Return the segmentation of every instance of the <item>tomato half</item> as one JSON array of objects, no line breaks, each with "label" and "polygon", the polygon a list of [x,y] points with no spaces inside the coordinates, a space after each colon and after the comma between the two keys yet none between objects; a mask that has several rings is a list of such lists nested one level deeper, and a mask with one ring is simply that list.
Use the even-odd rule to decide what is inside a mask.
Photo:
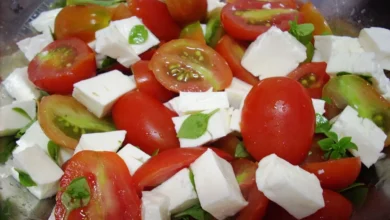
[{"label": "tomato half", "polygon": [[112,111],[112,116],[115,124],[118,129],[127,131],[126,138],[126,142],[137,146],[145,152],[151,155],[158,150],[160,152],[172,148],[178,148],[180,147],[178,138],[176,136],[176,132],[171,118],[177,116],[169,110],[161,103],[156,99],[139,91],[130,91],[121,97],[114,105]]},{"label": "tomato half", "polygon": [[249,160],[245,159],[238,159],[231,162],[238,184],[239,182],[240,189],[245,199],[247,199],[249,194],[252,187],[255,183],[255,174],[258,167],[257,164]]},{"label": "tomato half", "polygon": [[286,77],[276,77],[265,79],[252,88],[245,100],[244,106],[242,112],[241,130],[244,142],[247,150],[255,159],[259,161],[264,157],[273,153],[295,165],[301,163],[307,156],[311,146],[315,125],[315,114],[311,99],[303,87],[296,81]]},{"label": "tomato half", "polygon": [[150,70],[149,69],[148,64],[149,66],[149,61],[138,61],[137,63],[133,64],[131,68],[134,75],[134,78],[136,82],[137,87],[141,92],[149,95],[155,98],[164,103],[165,102],[173,98],[176,94],[164,88],[156,79],[152,71]]},{"label": "tomato half", "polygon": [[52,95],[50,96],[43,97],[38,107],[38,120],[42,129],[49,138],[51,140],[62,147],[73,149],[75,149],[82,134],[85,133],[106,132],[116,130],[113,124],[103,119],[99,119],[87,110],[83,105],[76,101],[73,97],[57,95]]},{"label": "tomato half", "polygon": [[300,66],[295,70],[290,73],[289,72],[288,78],[289,77],[296,80],[302,84],[307,90],[309,94],[312,98],[319,99],[322,97],[322,91],[325,84],[329,81],[330,77],[326,72],[327,63],[323,62],[318,62],[320,63],[306,63]]},{"label": "tomato half", "polygon": [[128,18],[132,17],[135,14],[133,14],[125,3],[121,3],[119,4],[110,10],[112,10],[112,21],[125,19]]},{"label": "tomato half", "polygon": [[177,23],[185,25],[193,22],[202,20],[206,17],[207,13],[207,0],[166,0],[165,2],[170,13],[173,18]]},{"label": "tomato half", "polygon": [[319,141],[322,139],[326,138],[325,135],[321,134],[318,134],[314,135],[311,148],[307,157],[304,162],[305,163],[309,163],[322,162],[327,161],[325,157],[324,158],[325,153],[320,147],[318,144],[318,140]]},{"label": "tomato half", "polygon": [[232,133],[231,133],[224,137],[223,137],[212,143],[212,146],[214,146],[227,153],[233,157],[235,157],[235,152],[238,145],[241,142],[239,138]]},{"label": "tomato half", "polygon": [[[290,27],[288,22],[297,19],[300,24],[302,21],[302,17],[298,11],[276,2],[246,1],[239,1],[233,4],[227,4],[222,10],[221,19],[226,32],[234,38],[242,40],[254,40],[261,34],[267,31],[271,26],[275,26],[284,31],[288,31]],[[272,9],[263,9],[264,4],[270,4]]]},{"label": "tomato half", "polygon": [[302,168],[311,173],[317,176],[320,181],[322,187],[326,189],[336,190],[340,190],[347,187],[355,182],[360,172],[361,166],[361,162],[360,158],[356,157],[352,157],[350,158],[345,158],[336,160],[332,160],[324,162],[312,163],[307,163],[301,166]]},{"label": "tomato half", "polygon": [[248,200],[247,198],[248,204],[248,205],[238,213],[237,220],[256,220],[263,219],[266,213],[269,202],[268,198],[261,192],[258,189],[256,184],[253,184],[250,190]]},{"label": "tomato half", "polygon": [[[290,8],[295,8],[293,9],[297,8],[297,2],[294,0],[248,0],[251,1],[265,2],[269,3],[273,2],[274,3],[278,3],[282,4],[287,7]],[[235,3],[239,1],[249,1],[247,0],[228,0],[225,2],[230,3]]]},{"label": "tomato half", "polygon": [[[55,215],[56,219],[66,219],[72,220],[79,219],[141,219],[141,201],[137,194],[131,177],[127,167],[123,160],[115,153],[110,152],[82,151],[75,155],[63,166],[64,174],[60,181],[60,188],[56,198],[56,202]],[[90,190],[90,200],[87,206],[73,210],[69,214],[67,218],[67,210],[61,200],[63,194],[67,186],[75,179],[80,177],[85,177],[88,183]]]},{"label": "tomato half", "polygon": [[[167,150],[158,154],[150,159],[146,162],[134,173],[133,180],[138,187],[139,193],[145,188],[151,188],[157,186],[174,175],[176,173],[185,167],[189,167],[191,163],[192,163],[208,149],[205,147],[197,147],[193,148],[180,148]],[[230,155],[220,150],[213,148],[211,148],[217,155],[229,161],[233,159]]]},{"label": "tomato half", "polygon": [[95,54],[86,43],[76,38],[69,38],[71,39],[57,40],[51,43],[35,56],[33,60],[29,63],[28,72],[29,79],[39,88],[49,93],[66,94],[71,94],[73,90],[73,84],[85,79],[87,79],[96,75],[96,67]]},{"label": "tomato half", "polygon": [[153,71],[157,80],[167,89],[176,92],[184,91],[195,92],[207,91],[208,89],[212,88],[216,91],[222,90],[228,87],[231,83],[233,75],[228,65],[224,59],[210,47],[196,41],[187,39],[178,39],[166,43],[160,47],[152,58],[150,63],[150,67]]},{"label": "tomato half", "polygon": [[55,27],[54,32],[57,40],[71,37],[75,37],[80,39],[87,43],[92,42],[95,38],[95,32],[100,29],[104,28],[108,26],[111,20],[111,14],[109,10],[105,7],[100,6],[91,4],[92,5],[77,5],[67,6],[63,8],[57,16],[55,22]]},{"label": "tomato half", "polygon": [[184,27],[180,34],[180,38],[185,39],[191,39],[197,41],[201,43],[206,44],[205,36],[204,35],[201,25],[199,21],[192,23]]},{"label": "tomato half", "polygon": [[228,35],[224,35],[221,39],[216,46],[215,49],[227,62],[233,73],[233,76],[248,83],[248,84],[255,85],[259,82],[258,78],[254,76],[244,68],[242,67],[241,62],[243,56],[245,52],[245,48]]},{"label": "tomato half", "polygon": [[301,6],[299,10],[302,13],[303,17],[305,23],[311,23],[313,24],[315,28],[313,34],[314,35],[331,34],[332,34],[332,32],[328,24],[323,16],[319,10],[310,2],[307,2]]},{"label": "tomato half", "polygon": [[170,14],[166,5],[164,2],[157,0],[127,0],[130,9],[133,14],[142,19],[142,22],[147,26],[149,30],[161,40],[169,41],[178,38],[180,32],[180,27],[176,24],[174,20]]}]

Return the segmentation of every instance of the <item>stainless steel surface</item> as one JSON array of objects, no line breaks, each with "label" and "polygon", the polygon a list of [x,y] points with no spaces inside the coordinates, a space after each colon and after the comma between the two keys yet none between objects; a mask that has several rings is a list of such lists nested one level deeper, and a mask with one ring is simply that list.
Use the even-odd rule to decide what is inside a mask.
[{"label": "stainless steel surface", "polygon": [[[53,0],[0,0],[0,57],[0,77],[2,77],[16,67],[24,65],[24,62],[20,54],[13,54],[17,49],[15,42],[24,38],[35,34],[34,30],[28,25],[28,21],[33,17],[37,16],[38,12],[46,9]],[[378,26],[390,29],[390,0],[313,0],[313,2],[323,13],[337,34],[356,36],[358,32],[362,27],[373,26]],[[385,160],[380,161],[376,164],[379,180],[375,187],[371,188],[370,192],[364,207],[355,211],[353,219],[359,220],[363,219],[372,220],[390,220],[390,159],[388,155]],[[19,211],[17,219],[47,219],[50,213],[53,203],[53,199],[44,200],[40,202],[36,199],[26,190],[21,188],[18,183],[11,178],[3,179],[0,178],[0,203],[9,198],[14,203]],[[387,149],[388,152],[390,156],[390,150]]]}]

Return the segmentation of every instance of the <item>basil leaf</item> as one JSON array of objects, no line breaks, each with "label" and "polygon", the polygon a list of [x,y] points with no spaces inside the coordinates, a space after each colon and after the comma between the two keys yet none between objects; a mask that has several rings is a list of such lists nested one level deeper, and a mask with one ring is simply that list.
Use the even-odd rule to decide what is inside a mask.
[{"label": "basil leaf", "polygon": [[13,108],[12,110],[18,113],[22,116],[26,118],[27,118],[27,119],[32,121],[33,120],[24,109],[17,107]]},{"label": "basil leaf", "polygon": [[364,183],[354,183],[349,186],[343,189],[339,190],[339,193],[341,193],[354,188],[362,186],[366,186],[365,185]]},{"label": "basil leaf", "polygon": [[136,25],[131,29],[128,41],[131,44],[141,44],[147,41],[148,37],[148,31],[145,27],[144,25]]},{"label": "basil leaf", "polygon": [[62,203],[68,211],[69,212],[74,209],[82,207],[87,206],[90,200],[90,189],[87,181],[85,177],[80,177],[73,180],[72,181],[66,188],[61,197],[61,201]]},{"label": "basil leaf", "polygon": [[331,128],[331,126],[327,118],[320,114],[316,113],[316,125],[315,132],[316,134],[320,133],[324,133],[330,130]]},{"label": "basil leaf", "polygon": [[126,2],[126,0],[67,0],[66,3],[66,5],[81,5],[90,4],[94,4],[102,6],[111,6],[122,2]]},{"label": "basil leaf", "polygon": [[33,120],[29,122],[26,126],[19,130],[17,134],[16,133],[15,138],[19,139],[20,138],[24,135],[26,131],[30,128],[32,124],[36,122],[36,120]]},{"label": "basil leaf", "polygon": [[306,59],[304,62],[305,63],[311,62],[314,55],[314,51],[315,51],[314,45],[310,42],[305,45],[306,49],[307,58]]},{"label": "basil leaf", "polygon": [[173,216],[173,219],[178,220],[178,219],[182,220],[187,219],[191,219],[188,217],[190,217],[196,220],[208,220],[212,219],[211,215],[201,208],[200,204],[196,204],[190,208],[179,213]]},{"label": "basil leaf", "polygon": [[48,152],[51,158],[58,164],[59,164],[59,152],[60,148],[57,144],[50,140],[47,145]]},{"label": "basil leaf", "polygon": [[15,169],[19,174],[19,181],[23,186],[28,187],[36,186],[38,185],[34,182],[29,174],[21,170],[17,169]]},{"label": "basil leaf", "polygon": [[7,136],[9,137],[1,137],[0,140],[0,164],[3,164],[8,161],[9,158],[12,154],[12,152],[16,147],[17,146],[15,138],[11,136]]},{"label": "basil leaf", "polygon": [[195,191],[196,191],[196,188],[194,179],[194,175],[192,171],[193,170],[190,170],[189,175],[190,181]]},{"label": "basil leaf", "polygon": [[247,151],[243,143],[244,142],[241,142],[237,144],[235,151],[235,157],[238,158],[246,158],[250,156],[250,155]]},{"label": "basil leaf", "polygon": [[363,184],[364,185],[360,185],[349,188],[346,189],[341,192],[340,193],[352,203],[355,208],[361,208],[364,204],[366,200],[368,193],[369,190],[368,187]]},{"label": "basil leaf", "polygon": [[0,219],[2,220],[13,219],[10,217],[14,216],[14,211],[17,211],[15,210],[13,205],[9,199],[6,200],[0,203]]},{"label": "basil leaf", "polygon": [[207,114],[201,113],[192,114],[186,119],[185,120],[180,128],[179,132],[177,133],[177,137],[179,138],[196,139],[202,136],[207,130],[208,122],[211,116],[215,114],[220,109],[217,109]]},{"label": "basil leaf", "polygon": [[295,21],[290,21],[289,24],[290,24],[290,28],[289,33],[292,35],[299,41],[304,45],[306,45],[311,41],[313,37],[312,34],[314,30],[314,25],[310,23],[302,24],[297,24],[297,22]]}]

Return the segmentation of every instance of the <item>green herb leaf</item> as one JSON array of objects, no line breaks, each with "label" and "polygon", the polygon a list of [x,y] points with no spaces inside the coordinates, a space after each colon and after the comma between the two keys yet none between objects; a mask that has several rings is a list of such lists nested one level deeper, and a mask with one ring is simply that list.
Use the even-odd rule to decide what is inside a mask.
[{"label": "green herb leaf", "polygon": [[31,120],[33,120],[24,109],[17,107],[13,108],[12,110],[18,113],[29,120],[33,121]]},{"label": "green herb leaf", "polygon": [[292,35],[299,41],[304,45],[307,45],[312,39],[312,34],[314,30],[314,25],[310,23],[300,24],[299,24],[295,21],[290,21],[289,24],[290,24],[290,28],[289,33]]},{"label": "green herb leaf", "polygon": [[238,158],[246,158],[250,156],[250,155],[247,151],[242,141],[241,142],[237,144],[235,151],[235,157]]},{"label": "green herb leaf", "polygon": [[3,164],[8,161],[9,158],[12,154],[12,152],[16,147],[17,146],[15,138],[11,136],[7,136],[9,137],[1,137],[0,140],[0,164]]},{"label": "green herb leaf", "polygon": [[355,183],[350,186],[344,189],[339,191],[342,195],[350,201],[356,209],[357,209],[361,208],[364,204],[366,200],[369,189],[368,188],[365,184],[361,183]]},{"label": "green herb leaf", "polygon": [[339,159],[345,157],[347,157],[347,150],[352,149],[353,149],[357,150],[357,146],[351,141],[352,137],[344,137],[339,140],[337,134],[333,132],[329,131],[325,132],[324,134],[328,137],[319,141],[318,140],[318,144],[323,151],[325,152],[324,157],[327,159]]},{"label": "green herb leaf", "polygon": [[66,189],[63,193],[61,197],[61,201],[68,211],[69,212],[74,209],[82,207],[87,206],[90,200],[90,189],[87,181],[85,177],[80,177],[75,179],[68,185]]},{"label": "green herb leaf", "polygon": [[348,190],[358,187],[362,186],[366,186],[365,185],[364,183],[354,183],[349,186],[343,189],[339,190],[339,193],[341,193]]},{"label": "green herb leaf", "polygon": [[211,215],[201,208],[200,204],[196,204],[190,208],[173,216],[173,219],[175,220],[179,220],[191,219],[188,217],[190,217],[196,220],[212,220]]},{"label": "green herb leaf", "polygon": [[196,139],[202,136],[207,130],[208,122],[211,116],[215,114],[215,113],[219,111],[219,109],[217,109],[207,114],[202,113],[198,113],[190,115],[183,123],[177,134],[178,139],[179,138]]},{"label": "green herb leaf", "polygon": [[130,32],[129,38],[128,40],[130,44],[141,44],[147,41],[148,37],[148,31],[145,27],[144,25],[137,25],[133,27]]},{"label": "green herb leaf", "polygon": [[101,65],[100,69],[106,69],[112,66],[112,65],[117,63],[117,60],[107,56],[103,61]]},{"label": "green herb leaf", "polygon": [[51,158],[58,164],[59,164],[59,152],[60,148],[57,144],[50,140],[47,145],[48,152]]},{"label": "green herb leaf", "polygon": [[14,207],[11,202],[10,199],[8,199],[3,202],[0,202],[0,219],[3,220],[11,220],[15,210],[14,211]]},{"label": "green herb leaf", "polygon": [[16,133],[15,138],[19,139],[20,138],[24,135],[26,131],[30,128],[32,124],[36,122],[36,120],[33,120],[29,122],[26,126],[19,130],[17,134]]},{"label": "green herb leaf", "polygon": [[39,100],[41,100],[43,97],[51,95],[49,93],[43,90],[39,90],[40,94]]},{"label": "green herb leaf", "polygon": [[66,3],[66,5],[77,5],[94,4],[104,6],[110,6],[124,2],[126,2],[126,0],[67,0]]},{"label": "green herb leaf", "polygon": [[316,125],[315,132],[316,134],[320,133],[324,133],[330,130],[331,128],[331,126],[327,118],[320,114],[316,113]]},{"label": "green herb leaf", "polygon": [[[159,149],[158,149],[154,151],[151,156],[153,157],[154,156],[158,155],[159,151]],[[140,149],[140,148],[139,147],[139,149]]]},{"label": "green herb leaf", "polygon": [[51,9],[53,9],[62,8],[66,6],[66,0],[58,0],[54,2],[48,7]]},{"label": "green herb leaf", "polygon": [[314,51],[315,51],[314,45],[310,42],[305,45],[306,49],[307,58],[306,59],[304,62],[305,63],[311,62],[314,55]]},{"label": "green herb leaf", "polygon": [[19,180],[21,184],[22,185],[26,187],[29,187],[36,186],[38,185],[34,182],[29,174],[21,170],[17,169],[15,169],[19,174]]},{"label": "green herb leaf", "polygon": [[194,179],[194,175],[192,171],[193,170],[190,170],[189,175],[190,180],[193,187],[196,192],[195,182]]}]

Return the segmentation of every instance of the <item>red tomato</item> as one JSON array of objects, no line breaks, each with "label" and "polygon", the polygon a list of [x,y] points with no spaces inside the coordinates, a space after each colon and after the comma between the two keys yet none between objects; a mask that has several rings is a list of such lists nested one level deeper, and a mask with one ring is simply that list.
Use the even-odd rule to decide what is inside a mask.
[{"label": "red tomato", "polygon": [[259,81],[260,80],[242,67],[241,62],[243,56],[245,52],[245,48],[228,35],[224,35],[220,40],[216,46],[215,49],[227,62],[233,73],[233,76],[248,83],[252,85],[256,85]]},{"label": "red tomato", "polygon": [[259,162],[265,156],[275,153],[280,157],[295,165],[302,163],[308,154],[311,146],[315,125],[315,114],[311,100],[303,86],[294,80],[284,77],[266,78],[252,88],[245,100],[244,106],[242,112],[241,131],[247,151]]},{"label": "red tomato", "polygon": [[180,27],[176,24],[174,20],[170,14],[165,3],[161,1],[157,0],[127,0],[129,7],[133,14],[142,19],[143,22],[150,30],[154,34],[161,40],[169,41],[178,38],[180,32]]},{"label": "red tomato", "polygon": [[311,148],[307,157],[304,162],[304,163],[308,163],[321,162],[327,161],[324,157],[324,152],[320,147],[318,144],[318,141],[325,138],[326,137],[322,134],[317,134],[315,135],[314,135]]},{"label": "red tomato", "polygon": [[[193,148],[183,148],[171,149],[160,153],[150,159],[141,166],[135,173],[133,177],[134,182],[138,187],[139,193],[145,188],[149,188],[157,186],[174,175],[176,173],[182,169],[189,166],[192,163],[208,149],[205,147],[197,147]],[[233,158],[231,156],[224,152],[214,148],[212,148],[215,153],[219,156],[227,160],[232,160]]]},{"label": "red tomato", "polygon": [[[287,7],[290,8],[295,8],[293,9],[297,8],[297,2],[294,0],[248,0],[251,1],[265,2],[269,3],[273,2],[274,3],[278,3],[282,4]],[[249,1],[247,0],[228,0],[225,2],[230,3],[235,3],[239,1]]]},{"label": "red tomato", "polygon": [[224,151],[233,157],[235,157],[235,152],[238,144],[241,142],[239,138],[232,133],[231,133],[226,136],[221,138],[212,144],[214,146]]},{"label": "red tomato", "polygon": [[188,24],[193,22],[202,20],[206,17],[207,13],[207,0],[166,0],[165,2],[170,13],[173,18],[177,23],[184,24]]},{"label": "red tomato", "polygon": [[112,9],[112,21],[125,19],[128,18],[132,17],[135,14],[133,14],[125,3],[121,3],[116,6],[116,7]]},{"label": "red tomato", "polygon": [[147,60],[147,61],[151,60],[151,59],[157,50],[158,48],[156,47],[154,47],[150,49],[143,53],[139,55],[142,61],[143,60]]},{"label": "red tomato", "polygon": [[193,40],[185,39],[178,39],[166,43],[159,48],[153,57],[150,63],[150,67],[153,71],[157,80],[167,89],[175,92],[186,91],[196,92],[205,91],[212,87],[216,91],[224,89],[230,85],[233,77],[233,75],[225,60],[211,48],[203,44]]},{"label": "red tomato", "polygon": [[176,116],[161,103],[158,100],[138,91],[131,91],[122,96],[113,106],[112,115],[115,124],[118,130],[127,130],[126,138],[126,142],[138,146],[142,150],[150,155],[159,150],[160,152],[171,148],[179,148],[179,143],[174,126],[171,118]]},{"label": "red tomato", "polygon": [[257,168],[257,164],[249,160],[245,159],[237,159],[239,160],[235,160],[231,163],[238,183],[239,183],[240,188],[243,195],[246,200],[252,187],[255,183],[255,175]]},{"label": "red tomato", "polygon": [[201,25],[199,21],[192,23],[184,27],[180,34],[180,38],[185,39],[191,39],[197,41],[201,43],[206,44],[206,42],[203,31]]},{"label": "red tomato", "polygon": [[[286,32],[290,27],[288,22],[293,20],[298,19],[298,23],[302,23],[302,17],[297,10],[289,8],[288,7],[276,2],[266,3],[268,2],[250,1],[238,1],[237,3],[231,4],[227,4],[222,10],[221,18],[224,28],[228,34],[235,38],[242,40],[254,40],[261,34],[267,31],[271,26],[275,26]],[[271,9],[265,9],[261,8],[266,4],[271,4]]]},{"label": "red tomato", "polygon": [[322,96],[322,90],[325,84],[329,81],[330,77],[326,72],[327,63],[323,62],[318,62],[320,63],[306,63],[300,66],[295,70],[290,73],[289,72],[288,78],[289,77],[296,80],[302,84],[307,90],[309,94],[312,98],[320,99]]},{"label": "red tomato", "polygon": [[90,200],[87,206],[73,210],[68,217],[69,220],[80,219],[141,219],[141,201],[137,194],[133,181],[126,165],[122,159],[115,153],[109,152],[83,151],[73,156],[63,167],[64,173],[60,181],[60,188],[56,198],[56,202],[55,215],[56,219],[66,219],[67,211],[61,200],[62,195],[69,184],[75,179],[81,177],[86,177],[90,190]]},{"label": "red tomato", "polygon": [[340,190],[347,187],[353,183],[354,183],[358,176],[360,172],[361,166],[361,162],[360,158],[356,157],[352,157],[350,158],[346,158],[335,160],[325,161],[327,162],[307,163],[303,165],[302,164],[302,168],[313,174],[317,176],[321,183],[321,186],[326,189],[336,190]]},{"label": "red tomato", "polygon": [[38,54],[35,57],[30,63],[28,67],[28,74],[29,78],[36,86],[49,93],[67,94],[71,94],[73,90],[73,84],[96,75],[96,67],[95,54],[86,43],[76,38],[69,38],[71,39],[57,40],[51,43],[47,46]]},{"label": "red tomato", "polygon": [[149,61],[140,61],[132,65],[132,69],[136,83],[137,87],[140,91],[153,97],[164,103],[165,102],[173,98],[176,94],[166,89],[158,82],[154,76],[152,71],[148,69]]},{"label": "red tomato", "polygon": [[248,205],[238,213],[237,220],[257,220],[261,219],[265,216],[267,209],[269,201],[265,195],[261,192],[258,189],[256,184],[253,184],[250,190],[248,200],[247,198],[248,204]]},{"label": "red tomato", "polygon": [[307,2],[301,6],[299,10],[302,13],[304,20],[305,23],[311,23],[313,24],[315,28],[313,34],[314,35],[321,35],[325,33],[329,34],[333,34],[328,24],[323,16],[319,10],[310,2]]}]

